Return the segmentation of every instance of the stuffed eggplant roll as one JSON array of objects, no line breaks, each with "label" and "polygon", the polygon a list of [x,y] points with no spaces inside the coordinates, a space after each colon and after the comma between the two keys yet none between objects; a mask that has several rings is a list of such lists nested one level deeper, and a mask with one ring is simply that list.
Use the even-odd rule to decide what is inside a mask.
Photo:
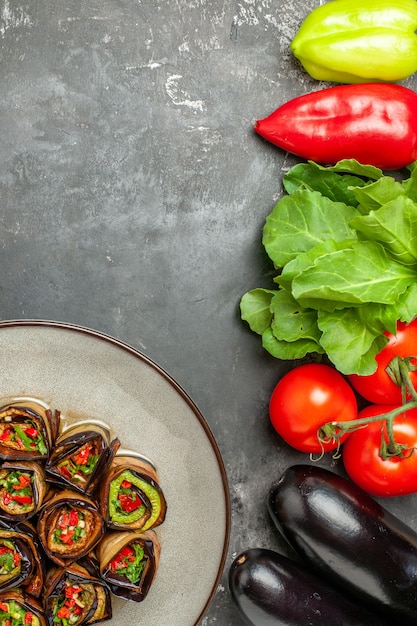
[{"label": "stuffed eggplant roll", "polygon": [[109,428],[101,422],[87,422],[83,421],[75,424],[64,431],[57,439],[53,450],[46,464],[46,475],[48,480],[57,484],[91,495],[96,487],[98,481],[111,462],[120,445],[118,438],[111,441]]},{"label": "stuffed eggplant roll", "polygon": [[60,413],[52,410],[41,402],[27,398],[22,398],[0,407],[0,458],[7,460],[47,460],[58,433],[60,421]]},{"label": "stuffed eggplant roll", "polygon": [[22,522],[13,528],[0,526],[0,592],[19,587],[23,587],[26,592],[37,598],[41,595],[45,572],[45,559],[34,528],[29,522]]},{"label": "stuffed eggplant roll", "polygon": [[104,521],[94,501],[82,494],[67,489],[55,493],[45,502],[39,514],[37,528],[39,537],[46,554],[50,559],[59,565],[63,566],[84,556],[96,545],[103,535],[105,528]]},{"label": "stuffed eggplant roll", "polygon": [[19,589],[13,589],[0,594],[0,626],[8,625],[13,626],[46,626],[47,624],[41,604],[36,599]]},{"label": "stuffed eggplant roll", "polygon": [[101,483],[99,497],[101,512],[106,521],[108,527],[113,529],[146,530],[158,526],[164,521],[166,513],[166,501],[158,482],[158,477],[155,467],[146,459],[129,451],[124,451],[115,456],[111,465]]},{"label": "stuffed eggplant roll", "polygon": [[114,595],[138,602],[142,601],[147,595],[158,570],[160,554],[160,544],[154,531],[150,530],[144,532],[138,531],[115,531],[107,533],[100,543],[97,549],[97,554],[100,564],[100,575],[108,584]]},{"label": "stuffed eggplant roll", "polygon": [[45,479],[45,474],[43,466],[39,463],[32,461],[11,461],[4,462],[0,469],[0,519],[12,522],[18,522],[28,519],[37,513],[41,506],[47,489]]},{"label": "stuffed eggplant roll", "polygon": [[50,626],[80,626],[86,624],[93,624],[111,619],[112,612],[110,591],[105,582],[90,574],[87,570],[76,562],[66,567],[53,567],[48,573],[46,582],[44,603],[47,622]]}]

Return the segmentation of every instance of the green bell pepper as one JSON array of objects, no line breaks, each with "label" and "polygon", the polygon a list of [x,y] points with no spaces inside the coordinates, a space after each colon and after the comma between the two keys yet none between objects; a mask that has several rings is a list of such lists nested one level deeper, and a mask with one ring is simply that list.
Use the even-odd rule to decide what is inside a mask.
[{"label": "green bell pepper", "polygon": [[402,80],[413,74],[417,69],[417,0],[332,0],[315,9],[305,18],[291,44],[291,50],[311,77],[318,80],[341,83],[358,83],[378,81],[393,82]]},{"label": "green bell pepper", "polygon": [[111,482],[109,492],[109,515],[112,522],[128,524],[136,521],[143,516],[146,509],[144,505],[130,510],[127,508],[120,510],[119,503],[119,494],[122,482],[127,481],[142,491],[148,499],[151,510],[150,516],[141,528],[143,532],[152,526],[159,515],[161,510],[161,499],[158,491],[151,483],[146,481],[128,470],[125,470],[116,478]]}]

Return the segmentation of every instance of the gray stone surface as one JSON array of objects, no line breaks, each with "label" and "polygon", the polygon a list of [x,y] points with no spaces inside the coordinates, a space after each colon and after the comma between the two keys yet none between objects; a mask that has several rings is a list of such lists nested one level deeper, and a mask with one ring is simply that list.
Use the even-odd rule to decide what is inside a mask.
[{"label": "gray stone surface", "polygon": [[[108,333],[144,352],[172,375],[200,407],[220,445],[229,479],[232,505],[232,529],[225,573],[216,596],[201,625],[238,626],[242,623],[230,601],[227,585],[227,569],[236,553],[248,547],[262,546],[287,551],[268,519],[265,504],[268,488],[288,464],[307,459],[284,445],[270,429],[267,412],[268,398],[277,380],[288,367],[265,355],[257,338],[240,322],[238,306],[241,295],[252,287],[271,284],[271,267],[261,247],[261,231],[265,217],[281,193],[281,178],[294,159],[262,141],[251,129],[256,118],[264,117],[287,99],[320,87],[304,73],[289,52],[289,44],[305,14],[318,4],[312,0],[90,0],[86,3],[73,0],[0,0],[0,318],[5,319],[50,319],[78,324]],[[416,497],[390,501],[387,505],[417,528]],[[324,465],[337,463],[325,458]]]}]

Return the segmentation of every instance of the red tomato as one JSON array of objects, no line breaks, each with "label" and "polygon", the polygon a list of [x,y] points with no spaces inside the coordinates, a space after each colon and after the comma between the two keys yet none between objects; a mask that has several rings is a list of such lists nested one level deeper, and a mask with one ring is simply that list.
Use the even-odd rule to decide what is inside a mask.
[{"label": "red tomato", "polygon": [[[285,441],[294,448],[301,451],[311,453],[318,453],[336,449],[339,444],[335,441],[321,444],[317,437],[317,430],[326,423],[333,421],[350,421],[357,418],[357,404],[355,394],[343,376],[331,366],[313,363],[299,366],[285,374],[276,386],[270,398],[269,411],[271,421],[274,428]],[[346,439],[346,434],[339,441]]]},{"label": "red tomato", "polygon": [[[342,448],[342,457],[346,471],[352,481],[373,496],[388,497],[409,494],[417,492],[417,427],[417,409],[410,409],[395,418],[393,424],[393,432],[395,441],[408,447],[402,457],[394,456],[384,460],[380,455],[381,436],[388,440],[382,421],[373,422],[351,433]],[[359,412],[358,419],[384,414],[398,406],[384,405],[371,405]]]},{"label": "red tomato", "polygon": [[[397,333],[395,336],[389,333],[385,333],[389,340],[387,344],[377,356],[376,359],[378,366],[376,372],[368,376],[348,375],[349,381],[355,390],[366,399],[371,402],[377,404],[398,404],[402,403],[401,387],[394,383],[386,371],[388,365],[394,357],[417,357],[417,318],[407,325],[401,322],[397,323]],[[410,371],[410,377],[413,385],[417,390],[417,371]],[[417,359],[414,364],[417,365]]]}]

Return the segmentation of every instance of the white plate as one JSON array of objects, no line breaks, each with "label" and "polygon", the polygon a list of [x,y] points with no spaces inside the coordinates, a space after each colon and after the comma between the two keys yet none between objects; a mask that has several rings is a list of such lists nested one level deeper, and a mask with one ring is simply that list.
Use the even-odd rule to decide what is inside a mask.
[{"label": "white plate", "polygon": [[62,412],[66,420],[85,418],[99,419],[109,424],[120,439],[123,447],[132,448],[150,458],[157,467],[160,483],[168,503],[166,520],[157,530],[161,545],[161,559],[158,573],[147,597],[141,604],[113,598],[113,619],[105,623],[114,626],[132,626],[139,623],[148,626],[193,626],[200,621],[215,593],[224,567],[230,527],[230,504],[225,470],[218,447],[205,419],[182,388],[156,364],[131,347],[111,337],[89,329],[62,323],[36,320],[18,320],[0,322],[0,397],[29,396],[41,399]]}]

